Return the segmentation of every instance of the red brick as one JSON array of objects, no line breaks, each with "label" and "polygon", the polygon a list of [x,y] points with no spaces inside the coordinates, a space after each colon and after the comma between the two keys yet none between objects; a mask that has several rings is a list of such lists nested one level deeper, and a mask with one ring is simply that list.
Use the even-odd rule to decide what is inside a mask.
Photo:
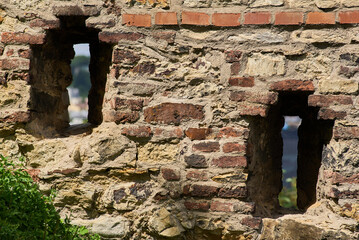
[{"label": "red brick", "polygon": [[300,12],[279,12],[275,14],[275,20],[274,24],[277,25],[301,25],[303,22],[304,15]]},{"label": "red brick", "polygon": [[192,119],[197,119],[199,120],[204,118],[203,106],[191,104],[171,103],[163,103],[154,107],[150,107],[144,110],[144,115],[145,121],[149,123],[153,122],[157,122],[167,124],[173,124],[177,125],[184,121]]},{"label": "red brick", "polygon": [[19,57],[26,58],[26,59],[30,59],[31,55],[31,50],[29,49],[19,49],[18,52]]},{"label": "red brick", "polygon": [[6,52],[6,56],[10,57],[11,56],[14,54],[14,49],[8,49]]},{"label": "red brick", "polygon": [[30,121],[30,113],[28,112],[19,111],[11,114],[3,118],[0,118],[0,124],[1,122],[10,123],[26,123]]},{"label": "red brick", "polygon": [[235,62],[231,64],[231,75],[238,75],[240,71],[241,65],[241,63],[239,62]]},{"label": "red brick", "polygon": [[327,107],[337,105],[352,105],[353,103],[352,97],[344,95],[310,95],[308,98],[308,104],[309,106],[322,107]]},{"label": "red brick", "polygon": [[223,156],[216,159],[212,159],[214,160],[212,161],[213,165],[223,168],[242,167],[246,167],[247,165],[247,161],[246,157],[242,156]]},{"label": "red brick", "polygon": [[237,187],[227,188],[223,188],[219,189],[218,196],[222,198],[243,198],[247,196],[247,188],[243,186],[239,186]]},{"label": "red brick", "polygon": [[236,143],[232,142],[228,143],[225,143],[223,146],[223,152],[227,153],[232,152],[240,152],[245,153],[246,149],[246,146],[243,144]]},{"label": "red brick", "polygon": [[255,217],[249,216],[244,218],[239,222],[242,224],[254,229],[259,229],[261,224],[261,220],[262,221],[260,217]]},{"label": "red brick", "polygon": [[43,19],[35,19],[30,22],[30,27],[34,28],[35,27],[39,27],[43,29],[55,29],[60,28],[60,20],[58,19],[49,20]]},{"label": "red brick", "polygon": [[155,72],[156,68],[156,66],[154,62],[146,61],[138,64],[131,70],[132,72],[137,73],[141,75],[149,74],[153,74]]},{"label": "red brick", "polygon": [[167,180],[168,181],[179,181],[180,179],[180,175],[178,171],[170,168],[161,168],[161,171],[163,178]]},{"label": "red brick", "polygon": [[193,149],[194,151],[209,152],[218,152],[220,148],[220,146],[218,142],[202,142],[193,145]]},{"label": "red brick", "polygon": [[226,27],[230,27],[239,26],[240,24],[240,18],[241,14],[239,13],[213,13],[212,18],[212,24],[215,26]]},{"label": "red brick", "polygon": [[173,12],[157,12],[155,16],[155,24],[158,25],[176,25],[178,24],[177,17],[177,13]]},{"label": "red brick", "polygon": [[246,104],[242,104],[237,106],[237,110],[239,111],[240,115],[245,116],[257,116],[266,117],[268,112],[268,106],[266,105],[253,105],[255,104],[250,105]]},{"label": "red brick", "polygon": [[21,70],[28,70],[30,67],[30,62],[28,59],[24,59],[18,58],[20,59],[9,58],[7,58],[2,60],[1,69],[8,70],[16,70],[14,69]]},{"label": "red brick", "polygon": [[1,35],[1,41],[2,43],[11,44],[28,44],[35,45],[44,44],[45,42],[45,34],[29,35],[31,34],[23,33],[3,32]]},{"label": "red brick", "polygon": [[315,89],[312,81],[294,80],[284,80],[282,81],[276,82],[271,85],[270,88],[271,90],[280,91],[307,91],[314,92]]},{"label": "red brick", "polygon": [[103,114],[103,118],[105,122],[114,122],[118,124],[121,123],[131,123],[136,122],[139,118],[140,117],[138,112],[136,111],[104,111]]},{"label": "red brick", "polygon": [[234,208],[233,203],[227,202],[217,201],[213,201],[211,204],[211,211],[220,212],[233,212],[234,210]]},{"label": "red brick", "polygon": [[235,62],[239,62],[241,60],[242,56],[242,51],[235,50],[231,50],[229,51],[225,51],[225,56],[226,54],[225,58],[226,62],[231,63]]},{"label": "red brick", "polygon": [[140,33],[128,32],[100,32],[99,35],[99,39],[101,42],[112,43],[117,43],[120,41],[126,40],[127,41],[136,41],[144,37],[144,35]]},{"label": "red brick", "polygon": [[355,24],[359,23],[359,11],[342,11],[344,12],[339,12],[339,22],[342,24]]},{"label": "red brick", "polygon": [[199,211],[208,211],[210,207],[210,206],[209,202],[203,202],[195,201],[197,202],[191,201],[186,201],[185,200],[184,205],[188,210]]},{"label": "red brick", "polygon": [[268,104],[275,104],[278,100],[278,94],[276,93],[270,92],[266,93],[256,92],[236,91],[230,93],[230,100],[235,101],[246,101],[255,103]]},{"label": "red brick", "polygon": [[196,168],[204,168],[208,167],[208,165],[206,159],[203,155],[197,155],[193,154],[189,156],[185,156],[185,162],[187,163],[187,167]]},{"label": "red brick", "polygon": [[342,190],[336,187],[332,187],[329,193],[328,194],[329,197],[339,199],[359,199],[359,190],[352,190],[348,189],[346,190]]},{"label": "red brick", "polygon": [[39,178],[38,174],[39,176],[40,170],[38,169],[27,169],[23,170],[26,171],[31,177],[34,182],[39,182]]},{"label": "red brick", "polygon": [[192,180],[205,181],[209,179],[208,176],[207,172],[205,171],[193,170],[191,170],[187,172],[186,177],[187,179]]},{"label": "red brick", "polygon": [[334,128],[334,134],[333,134],[335,139],[358,139],[359,137],[359,127],[357,126],[337,126],[335,127]]},{"label": "red brick", "polygon": [[253,87],[254,85],[254,77],[231,77],[229,80],[229,85],[233,86],[248,87]]},{"label": "red brick", "polygon": [[211,133],[211,129],[209,128],[188,128],[185,132],[186,136],[190,138],[192,140],[205,140],[207,136]]},{"label": "red brick", "polygon": [[206,26],[210,25],[210,17],[209,15],[205,13],[193,12],[182,12],[182,24],[191,25],[195,25]]},{"label": "red brick", "polygon": [[13,72],[8,74],[8,79],[11,80],[22,80],[28,83],[30,83],[30,73],[28,72]]},{"label": "red brick", "polygon": [[133,111],[137,111],[142,110],[144,104],[142,99],[126,99],[115,97],[111,103],[111,107],[116,110],[122,110],[129,109]]},{"label": "red brick", "polygon": [[121,134],[130,137],[147,138],[151,136],[152,134],[151,128],[147,126],[131,126],[129,127],[124,127],[121,132]]},{"label": "red brick", "polygon": [[359,173],[351,175],[352,176],[345,176],[337,172],[334,172],[327,170],[323,172],[326,179],[330,180],[330,183],[334,185],[338,185],[347,183],[352,184],[359,184]]},{"label": "red brick", "polygon": [[270,24],[271,22],[271,13],[269,12],[249,12],[251,13],[246,13],[244,16],[244,22],[243,24],[247,25],[251,24],[252,25],[261,25]]},{"label": "red brick", "polygon": [[196,184],[188,186],[188,185],[184,187],[183,193],[186,195],[190,195],[193,197],[212,197],[216,195],[218,191],[218,188],[214,186],[203,185],[199,185]]},{"label": "red brick", "polygon": [[[0,73],[0,85],[2,85],[6,86],[8,81],[8,77],[6,73],[5,72],[1,72],[3,73]],[[1,67],[1,63],[0,65]]]},{"label": "red brick", "polygon": [[128,64],[133,64],[137,63],[140,59],[140,55],[139,57],[134,51],[119,49],[115,49],[113,52],[113,63]]},{"label": "red brick", "polygon": [[167,200],[169,199],[169,195],[168,192],[159,192],[155,194],[154,199],[154,200],[158,201],[162,201]]},{"label": "red brick", "polygon": [[331,12],[325,13],[327,12],[311,12],[307,14],[307,17],[306,24],[335,24],[335,13]]},{"label": "red brick", "polygon": [[322,108],[319,110],[318,117],[319,119],[330,120],[340,119],[344,119],[346,116],[347,115],[345,111],[335,111],[331,109],[326,108]]},{"label": "red brick", "polygon": [[145,27],[151,27],[151,15],[147,14],[123,14],[122,17],[122,24],[124,24],[128,26]]},{"label": "red brick", "polygon": [[238,128],[228,127],[224,127],[223,129],[222,127],[216,137],[219,138],[220,138],[227,137],[225,138],[234,137],[241,137],[248,138],[249,134],[249,130],[245,128]]},{"label": "red brick", "polygon": [[179,139],[183,138],[184,134],[182,129],[178,127],[174,127],[176,128],[168,128],[170,129],[164,128],[154,128],[153,132],[153,136],[155,137],[159,137],[162,139]]}]

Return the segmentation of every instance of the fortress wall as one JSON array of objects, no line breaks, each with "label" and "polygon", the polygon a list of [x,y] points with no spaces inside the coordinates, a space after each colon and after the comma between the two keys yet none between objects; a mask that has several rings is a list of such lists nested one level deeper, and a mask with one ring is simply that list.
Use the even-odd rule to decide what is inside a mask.
[{"label": "fortress wall", "polygon": [[[45,193],[56,188],[56,206],[63,216],[71,214],[74,223],[85,225],[104,236],[118,239],[358,239],[359,143],[358,97],[359,67],[359,2],[351,0],[201,0],[189,1],[171,0],[86,1],[14,0],[0,5],[0,153],[13,159],[26,156],[29,171]],[[74,55],[73,44],[89,42],[91,57],[90,69],[92,88],[89,94],[89,123],[70,127],[67,108],[69,103],[67,88],[72,82],[70,63]],[[280,133],[284,123],[283,116],[301,116],[302,123],[299,129],[298,164],[298,210],[280,209],[277,199],[282,186],[281,160],[283,145]]]}]

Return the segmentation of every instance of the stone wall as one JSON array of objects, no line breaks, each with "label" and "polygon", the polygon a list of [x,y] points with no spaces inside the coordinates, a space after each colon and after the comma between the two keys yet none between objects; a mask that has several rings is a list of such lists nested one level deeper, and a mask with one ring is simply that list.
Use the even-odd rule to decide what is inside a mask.
[{"label": "stone wall", "polygon": [[[0,153],[15,160],[22,155],[26,157],[29,171],[45,193],[52,189],[57,190],[56,205],[62,216],[70,215],[74,223],[85,225],[107,238],[126,239],[358,239],[359,215],[359,109],[358,105],[359,75],[359,2],[354,0],[96,0],[89,1],[11,0],[0,2]],[[303,120],[299,133],[298,158],[298,205],[300,210],[281,209],[278,204],[278,195],[282,186],[281,158],[283,146],[280,132],[283,126],[283,116],[300,116]],[[69,103],[67,88],[72,81],[70,62],[74,55],[73,44],[89,42],[91,57],[90,70],[92,87],[89,93],[89,123],[70,127],[67,107]]]}]

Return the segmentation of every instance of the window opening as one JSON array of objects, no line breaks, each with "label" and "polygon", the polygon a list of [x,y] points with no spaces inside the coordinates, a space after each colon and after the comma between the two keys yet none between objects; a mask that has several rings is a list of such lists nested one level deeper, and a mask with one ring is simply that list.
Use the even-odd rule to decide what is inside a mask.
[{"label": "window opening", "polygon": [[298,146],[298,128],[301,124],[301,120],[299,116],[284,116],[285,121],[281,133],[283,141],[282,171],[282,189],[278,197],[280,206],[286,208],[297,208],[297,168]]},{"label": "window opening", "polygon": [[[99,29],[87,28],[85,22],[87,17],[81,16],[62,16],[60,17],[61,29],[54,29],[46,31],[46,40],[44,44],[31,46],[32,54],[30,62],[31,87],[30,108],[32,113],[29,125],[29,129],[35,134],[47,137],[58,136],[58,135],[65,136],[82,133],[85,131],[90,131],[92,127],[102,123],[102,107],[105,91],[106,82],[111,62],[112,50],[112,45],[100,42],[98,38]],[[77,84],[73,80],[73,74],[70,63],[74,63],[75,52],[74,48],[79,49],[78,44],[86,44],[89,49],[90,60],[87,65],[90,77],[90,84],[87,83],[88,111],[87,124],[71,125],[70,118],[71,111],[69,93],[73,94],[71,87]]]},{"label": "window opening", "polygon": [[301,121],[297,130],[298,141],[297,148],[297,179],[296,183],[297,206],[298,210],[305,210],[310,206],[316,202],[316,190],[319,171],[322,161],[322,152],[324,145],[328,143],[331,139],[334,120],[321,120],[317,118],[319,109],[317,108],[308,106],[308,97],[312,92],[279,92],[277,104],[270,107],[266,117],[248,117],[250,124],[250,135],[248,141],[248,169],[249,175],[247,183],[249,192],[249,200],[256,202],[256,214],[269,217],[278,214],[290,213],[292,208],[281,208],[278,197],[283,188],[287,183],[282,181],[283,178],[288,178],[285,174],[283,177],[282,166],[287,164],[282,159],[285,150],[283,146],[285,136],[282,136],[282,130],[285,125],[285,116],[296,116],[300,117]]},{"label": "window opening", "polygon": [[89,91],[91,87],[90,74],[89,69],[90,57],[89,44],[75,44],[74,47],[75,52],[75,56],[71,63],[72,82],[68,89],[70,104],[68,108],[70,121],[70,125],[87,123],[88,119],[88,99]]}]

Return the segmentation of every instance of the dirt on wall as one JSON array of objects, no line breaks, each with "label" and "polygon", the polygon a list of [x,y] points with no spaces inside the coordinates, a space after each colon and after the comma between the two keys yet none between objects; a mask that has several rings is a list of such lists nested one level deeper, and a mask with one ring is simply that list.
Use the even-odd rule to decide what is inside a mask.
[{"label": "dirt on wall", "polygon": [[[358,239],[359,227],[359,154],[358,150],[359,124],[358,92],[359,88],[359,2],[351,0],[210,0],[125,0],[58,1],[52,0],[12,0],[0,4],[0,153],[13,159],[25,155],[28,167],[39,181],[40,187],[45,193],[52,189],[57,190],[55,205],[62,216],[71,214],[73,223],[87,226],[104,237],[114,239],[333,239]],[[283,147],[280,131],[283,126],[283,116],[300,116],[303,120],[299,130],[298,161],[298,210],[280,208],[277,196],[282,188],[281,162]],[[67,88],[72,82],[70,63],[74,55],[73,44],[89,43],[91,56],[90,71],[92,87],[89,94],[89,123],[76,126],[70,125],[67,110],[69,103]]]}]

